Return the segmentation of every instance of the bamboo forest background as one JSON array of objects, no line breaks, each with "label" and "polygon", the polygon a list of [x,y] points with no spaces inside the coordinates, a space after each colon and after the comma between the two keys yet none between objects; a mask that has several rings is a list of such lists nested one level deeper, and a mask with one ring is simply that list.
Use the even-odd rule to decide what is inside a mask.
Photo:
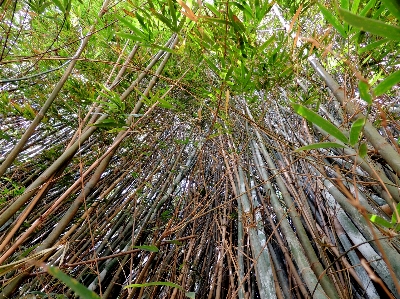
[{"label": "bamboo forest background", "polygon": [[392,298],[400,298],[400,137],[400,58],[400,3],[395,0],[288,1],[244,0],[225,1],[137,0],[116,1],[58,0],[0,0],[0,298]]}]

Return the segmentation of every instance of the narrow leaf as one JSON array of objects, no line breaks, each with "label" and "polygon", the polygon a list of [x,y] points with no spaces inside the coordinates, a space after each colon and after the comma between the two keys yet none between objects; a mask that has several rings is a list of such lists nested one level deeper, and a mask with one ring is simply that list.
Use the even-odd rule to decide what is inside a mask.
[{"label": "narrow leaf", "polygon": [[346,38],[347,36],[347,35],[344,28],[340,23],[338,19],[326,8],[323,5],[319,4],[318,5],[326,21],[330,23],[342,36]]},{"label": "narrow leaf", "polygon": [[358,86],[359,88],[360,95],[361,99],[362,99],[370,105],[372,104],[372,98],[369,92],[369,85],[366,83],[362,81],[360,81]]},{"label": "narrow leaf", "polygon": [[164,16],[163,15],[158,13],[154,11],[153,10],[153,14],[162,22],[168,27],[175,32],[176,31],[176,27],[175,27],[171,24],[170,20],[169,20]]},{"label": "narrow leaf", "polygon": [[117,120],[111,119],[105,119],[101,121],[95,123],[94,126],[101,128],[108,128],[106,129],[115,128],[119,128],[123,126],[123,125],[116,121]]},{"label": "narrow leaf", "polygon": [[141,249],[144,250],[152,252],[158,252],[159,250],[157,246],[153,245],[143,245],[139,246],[133,246],[133,248]]},{"label": "narrow leaf", "polygon": [[9,135],[2,131],[0,131],[0,139],[4,139],[8,141],[12,140],[11,139],[11,137]]},{"label": "narrow leaf", "polygon": [[378,20],[373,19],[359,16],[348,11],[343,9],[339,8],[339,12],[342,17],[344,21],[355,27],[359,28],[360,30],[367,31],[373,34],[389,38],[389,39],[400,40],[400,27],[390,25]]},{"label": "narrow leaf", "polygon": [[352,125],[350,131],[350,139],[349,137],[350,145],[354,146],[358,141],[359,137],[359,136],[365,124],[365,118],[359,118],[361,119],[357,119]]},{"label": "narrow leaf", "polygon": [[163,108],[170,109],[172,109],[174,106],[167,101],[163,99],[159,98],[161,99],[158,99],[159,103],[159,106]]},{"label": "narrow leaf", "polygon": [[331,142],[319,142],[321,143],[317,143],[301,147],[295,150],[295,152],[297,152],[307,150],[322,148],[343,148],[346,146],[337,143]]},{"label": "narrow leaf", "polygon": [[142,36],[129,34],[121,32],[117,32],[116,34],[121,37],[124,38],[129,39],[140,42],[147,42]]},{"label": "narrow leaf", "polygon": [[207,63],[212,70],[217,74],[219,73],[219,71],[215,64],[210,60],[208,58],[204,58]]},{"label": "narrow leaf", "polygon": [[360,0],[354,0],[352,5],[351,10],[352,13],[356,13],[358,11],[359,3],[360,5]]},{"label": "narrow leaf", "polygon": [[377,0],[370,0],[367,4],[362,10],[360,13],[360,16],[365,16],[371,8],[375,5],[376,1]]},{"label": "narrow leaf", "polygon": [[170,53],[175,53],[173,49],[166,47],[161,46],[156,44],[143,44],[143,46],[144,46],[152,48],[156,48],[164,51]]},{"label": "narrow leaf", "polygon": [[268,13],[272,8],[275,2],[271,1],[261,1],[265,3],[263,3],[261,4],[261,8],[256,10],[256,15],[258,20],[261,21]]},{"label": "narrow leaf", "polygon": [[125,288],[138,288],[150,286],[159,286],[159,285],[163,286],[167,286],[175,288],[182,289],[182,287],[176,284],[169,282],[149,282],[151,283],[137,284],[131,284],[124,287]]},{"label": "narrow leaf", "polygon": [[54,277],[60,280],[61,281],[75,292],[80,298],[85,299],[100,299],[100,298],[97,294],[92,291],[88,289],[77,281],[76,279],[72,278],[60,270],[56,267],[50,266],[46,267],[45,266],[46,271]]},{"label": "narrow leaf", "polygon": [[228,21],[224,19],[215,18],[207,17],[203,17],[205,21],[218,23],[226,25],[230,25],[232,24]]},{"label": "narrow leaf", "polygon": [[375,49],[382,44],[383,44],[389,41],[389,39],[385,38],[374,42],[373,42],[366,46],[358,50],[358,54],[361,54],[367,51],[370,51]]},{"label": "narrow leaf", "polygon": [[208,3],[205,3],[205,5],[209,10],[213,12],[215,16],[219,16],[220,14],[216,8],[212,5]]},{"label": "narrow leaf", "polygon": [[393,212],[392,216],[391,223],[394,224],[400,223],[400,219],[397,218],[397,214],[398,215],[400,216],[400,204],[399,202],[396,206],[396,210]]},{"label": "narrow leaf", "polygon": [[394,225],[386,220],[382,218],[377,215],[369,215],[370,220],[374,223],[382,226],[388,228],[393,228]]},{"label": "narrow leaf", "polygon": [[293,72],[293,68],[294,67],[290,66],[289,67],[285,69],[282,73],[279,74],[279,77],[282,78],[292,73]]},{"label": "narrow leaf", "polygon": [[183,243],[177,240],[168,240],[165,242],[169,242],[168,243],[176,245],[181,246]]},{"label": "narrow leaf", "polygon": [[362,143],[359,148],[359,156],[362,158],[364,158],[367,154],[368,149],[366,144],[364,143]]},{"label": "narrow leaf", "polygon": [[169,6],[170,12],[172,19],[174,28],[178,27],[177,26],[177,22],[176,11],[174,4],[172,0],[168,0],[168,4]]},{"label": "narrow leaf", "polygon": [[392,14],[400,21],[400,2],[397,0],[382,0],[382,2],[384,5],[390,12]]},{"label": "narrow leaf", "polygon": [[341,0],[341,7],[345,9],[349,9],[349,0]]},{"label": "narrow leaf", "polygon": [[[396,210],[398,215],[400,216],[400,204],[399,202],[396,206]],[[400,223],[400,218],[398,218],[397,221],[397,223]]]},{"label": "narrow leaf", "polygon": [[142,38],[146,37],[145,36],[141,30],[140,30],[125,18],[124,18],[117,16],[118,20],[134,32],[134,33]]},{"label": "narrow leaf", "polygon": [[259,47],[258,46],[258,51],[261,52],[267,47],[274,41],[275,41],[275,35],[272,35],[272,36]]},{"label": "narrow leaf", "polygon": [[66,12],[65,8],[64,7],[59,0],[52,0],[52,1],[57,7],[58,8],[64,13]]},{"label": "narrow leaf", "polygon": [[398,70],[390,75],[376,86],[374,90],[374,94],[377,96],[379,96],[383,94],[389,90],[400,81],[400,70]]},{"label": "narrow leaf", "polygon": [[140,24],[141,24],[142,28],[146,28],[144,29],[148,30],[147,26],[146,26],[144,17],[143,17],[137,12],[136,11],[135,15]]},{"label": "narrow leaf", "polygon": [[248,6],[248,5],[245,6],[239,3],[235,2],[231,2],[232,4],[233,5],[237,7],[238,9],[242,11],[251,18],[252,18],[252,12]]},{"label": "narrow leaf", "polygon": [[302,116],[322,129],[334,137],[345,143],[348,143],[348,139],[346,137],[338,128],[328,121],[316,113],[301,105],[297,104],[292,104],[293,107],[296,113]]}]

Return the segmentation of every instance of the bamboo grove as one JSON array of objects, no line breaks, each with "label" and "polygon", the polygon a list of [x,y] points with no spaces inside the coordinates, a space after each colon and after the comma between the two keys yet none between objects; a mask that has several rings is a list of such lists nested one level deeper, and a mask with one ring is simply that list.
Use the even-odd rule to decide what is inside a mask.
[{"label": "bamboo grove", "polygon": [[0,164],[0,298],[400,298],[400,146],[400,98],[399,81],[400,4],[395,0],[322,2],[306,1],[208,1],[152,0],[102,1],[40,0],[32,1],[0,0]]}]

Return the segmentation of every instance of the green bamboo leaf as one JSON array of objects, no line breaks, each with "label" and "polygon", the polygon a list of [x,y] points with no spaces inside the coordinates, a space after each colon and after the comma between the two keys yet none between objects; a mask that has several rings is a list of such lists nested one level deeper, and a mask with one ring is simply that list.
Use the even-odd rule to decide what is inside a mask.
[{"label": "green bamboo leaf", "polygon": [[326,21],[328,21],[342,36],[346,38],[347,36],[347,35],[344,28],[340,23],[338,19],[326,8],[322,5],[318,3],[318,5]]},{"label": "green bamboo leaf", "polygon": [[343,0],[339,1],[341,2],[341,7],[348,10],[349,8],[349,0]]},{"label": "green bamboo leaf", "polygon": [[14,103],[14,101],[12,104],[13,106],[17,111],[20,115],[23,115],[23,107],[21,107],[18,103]]},{"label": "green bamboo leaf", "polygon": [[258,21],[260,21],[264,19],[266,14],[268,14],[275,2],[271,1],[259,1],[261,2],[260,5],[256,5],[256,7],[259,6],[259,8],[256,8],[256,17]]},{"label": "green bamboo leaf", "polygon": [[158,252],[159,250],[159,248],[157,246],[153,245],[142,245],[140,246],[133,246],[133,248],[141,249],[144,250],[152,252]]},{"label": "green bamboo leaf", "polygon": [[136,12],[135,15],[140,24],[143,28],[147,29],[147,27],[144,21],[145,21],[143,16],[140,15],[139,12]]},{"label": "green bamboo leaf", "polygon": [[359,156],[362,158],[364,158],[367,154],[368,149],[366,144],[364,143],[362,143],[359,148]]},{"label": "green bamboo leaf", "polygon": [[390,75],[377,85],[374,90],[374,94],[377,96],[379,96],[383,94],[389,90],[400,81],[400,70],[398,70]]},{"label": "green bamboo leaf", "polygon": [[109,118],[107,119],[105,119],[97,122],[93,125],[99,128],[104,128],[109,129],[116,128],[120,128],[124,126],[124,124],[122,124],[113,119]]},{"label": "green bamboo leaf", "polygon": [[154,11],[153,10],[153,14],[162,22],[173,31],[176,32],[176,27],[175,27],[171,24],[170,20],[169,20],[164,16],[161,14]]},{"label": "green bamboo leaf", "polygon": [[186,291],[185,296],[192,299],[195,299],[195,294],[197,293],[193,292],[187,292]]},{"label": "green bamboo leaf", "polygon": [[350,145],[353,146],[358,142],[359,136],[365,124],[365,118],[358,118],[352,125],[350,131],[350,135],[349,142],[350,140]]},{"label": "green bamboo leaf", "polygon": [[100,299],[100,298],[97,294],[92,291],[88,289],[77,281],[76,279],[72,278],[60,270],[56,267],[50,266],[45,267],[45,269],[49,274],[63,282],[66,285],[76,293],[80,298],[87,299]]},{"label": "green bamboo leaf", "polygon": [[386,38],[373,42],[366,46],[358,50],[358,54],[361,54],[367,51],[370,51],[377,48],[378,47],[382,44],[383,44],[389,41],[389,39]]},{"label": "green bamboo leaf", "polygon": [[274,40],[275,42],[275,35],[272,35],[272,36],[259,47],[258,46],[258,51],[262,53],[264,49],[270,45]]},{"label": "green bamboo leaf", "polygon": [[205,5],[210,11],[214,13],[214,15],[218,17],[219,15],[220,17],[220,14],[216,8],[212,5],[208,3],[205,3]]},{"label": "green bamboo leaf", "polygon": [[[203,42],[207,42],[205,43],[209,44],[210,48],[212,47],[215,42],[215,40],[210,37],[209,36],[205,31],[201,32],[201,33],[197,31],[197,32],[201,37]],[[193,35],[187,34],[189,35],[194,37]]]},{"label": "green bamboo leaf", "polygon": [[218,74],[219,72],[219,71],[217,67],[212,61],[205,57],[206,58],[204,58],[206,62],[215,73]]},{"label": "green bamboo leaf", "polygon": [[394,224],[391,223],[377,215],[372,214],[372,216],[370,213],[369,217],[370,221],[374,223],[382,226],[388,228],[393,228]]},{"label": "green bamboo leaf", "polygon": [[337,143],[331,142],[319,142],[321,143],[317,143],[301,147],[295,150],[295,152],[297,152],[307,150],[322,148],[343,148],[346,146]]},{"label": "green bamboo leaf", "polygon": [[120,32],[118,32],[115,34],[123,38],[130,39],[134,41],[141,42],[147,42],[143,37],[143,36],[136,35]]},{"label": "green bamboo leaf", "polygon": [[245,2],[243,3],[244,5],[241,4],[236,2],[231,2],[231,4],[235,6],[240,10],[251,18],[253,17],[252,12],[250,8]]},{"label": "green bamboo leaf", "polygon": [[344,21],[355,27],[359,28],[360,30],[367,31],[373,34],[389,38],[389,39],[400,40],[400,27],[387,24],[381,21],[377,20],[356,15],[346,10],[339,8],[339,12]]},{"label": "green bamboo leaf", "polygon": [[176,245],[181,246],[183,243],[177,240],[167,240],[169,241],[165,241],[167,242],[171,244],[172,244]]},{"label": "green bamboo leaf", "polygon": [[396,206],[396,210],[395,211],[392,215],[392,219],[391,222],[392,222],[394,226],[394,230],[397,232],[399,232],[400,230],[400,219],[396,217],[399,216],[400,216],[400,204],[399,202]]},{"label": "green bamboo leaf", "polygon": [[234,68],[232,65],[228,70],[225,77],[225,80],[228,80],[232,75]]},{"label": "green bamboo leaf", "polygon": [[[377,20],[380,19],[381,16],[386,9],[387,8],[383,5],[379,5],[380,3],[380,1],[377,1],[377,4],[375,5],[375,9],[370,10],[373,12],[371,14],[373,19]],[[386,15],[386,12],[385,13]]]},{"label": "green bamboo leaf", "polygon": [[349,143],[347,138],[338,128],[328,121],[316,113],[301,105],[293,103],[292,105],[296,113],[302,116],[311,122],[318,126],[329,134],[336,138],[345,143]]},{"label": "green bamboo leaf", "polygon": [[127,288],[138,288],[150,286],[167,286],[175,288],[182,289],[182,287],[176,284],[169,282],[149,282],[151,283],[135,284],[131,284],[124,287],[124,289]]},{"label": "green bamboo leaf", "polygon": [[176,53],[173,49],[166,47],[161,46],[153,43],[150,44],[146,43],[147,44],[143,44],[143,46],[149,47],[154,49],[155,48],[162,50],[166,52],[172,53]]},{"label": "green bamboo leaf", "polygon": [[59,0],[52,0],[52,1],[57,7],[58,8],[64,13],[66,12],[65,8],[64,7]]},{"label": "green bamboo leaf", "polygon": [[145,34],[139,29],[125,18],[123,18],[119,16],[117,16],[117,19],[127,27],[131,30],[137,35],[143,39],[145,38]]},{"label": "green bamboo leaf", "polygon": [[172,17],[172,20],[174,28],[177,28],[177,23],[176,10],[174,4],[172,0],[168,0],[169,10],[170,8],[170,13]]},{"label": "green bamboo leaf", "polygon": [[354,0],[352,5],[351,10],[352,13],[356,13],[358,10],[360,2],[360,0]]},{"label": "green bamboo leaf", "polygon": [[370,105],[372,104],[372,97],[369,92],[369,85],[366,83],[362,81],[360,81],[358,86],[359,88],[360,95],[361,99],[362,99]]},{"label": "green bamboo leaf", "polygon": [[[392,224],[396,224],[400,222],[400,219],[397,218],[397,214],[399,215],[400,215],[400,204],[399,202],[396,206],[396,210],[394,213],[393,211],[391,222]],[[396,212],[397,211],[397,213]]]},{"label": "green bamboo leaf", "polygon": [[208,22],[212,22],[219,23],[225,25],[230,25],[232,24],[228,21],[224,19],[214,18],[208,17],[204,17],[204,20]]},{"label": "green bamboo leaf", "polygon": [[400,2],[397,0],[382,0],[382,2],[384,5],[390,12],[392,14],[400,21]]},{"label": "green bamboo leaf", "polygon": [[373,8],[376,2],[376,0],[370,0],[367,4],[362,10],[360,13],[360,16],[365,16],[368,12],[369,11]]},{"label": "green bamboo leaf", "polygon": [[172,104],[165,100],[160,98],[159,100],[158,98],[159,106],[163,108],[170,109],[174,108],[174,106]]},{"label": "green bamboo leaf", "polygon": [[0,139],[4,139],[8,141],[12,140],[11,139],[11,136],[7,134],[2,131],[0,131]]},{"label": "green bamboo leaf", "polygon": [[285,69],[282,73],[279,74],[279,77],[282,78],[293,73],[293,66],[289,66],[289,67]]},{"label": "green bamboo leaf", "polygon": [[368,83],[369,83],[370,86],[374,85],[378,80],[382,78],[382,76],[383,70],[380,70],[379,73],[377,73],[370,79]]}]

